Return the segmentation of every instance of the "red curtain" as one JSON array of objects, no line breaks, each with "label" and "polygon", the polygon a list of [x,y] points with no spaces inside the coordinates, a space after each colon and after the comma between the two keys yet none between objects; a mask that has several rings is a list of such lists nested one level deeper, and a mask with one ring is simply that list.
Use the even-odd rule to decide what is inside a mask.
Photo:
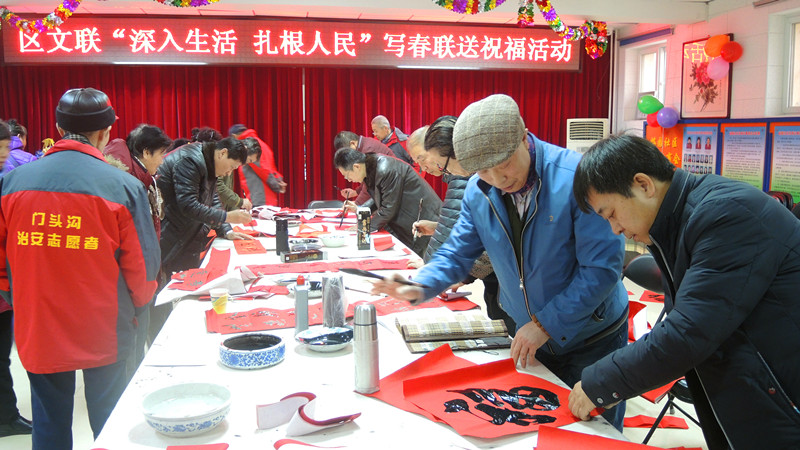
[{"label": "red curtain", "polygon": [[[359,69],[347,68],[306,68],[305,73],[307,124],[306,132],[307,156],[310,182],[307,191],[311,198],[334,198],[334,185],[345,186],[346,180],[331,169],[334,151],[333,140],[338,131],[348,130],[360,135],[371,136],[371,119],[378,114],[386,116],[392,125],[408,134],[444,115],[457,115],[470,103],[495,93],[506,93],[517,101],[527,128],[543,140],[564,146],[566,142],[566,118],[608,117],[609,95],[610,54],[594,61],[582,52],[582,72],[515,72],[444,70]],[[446,189],[439,178],[427,176],[428,180],[442,196]]]},{"label": "red curtain", "polygon": [[[370,119],[379,114],[385,115],[393,125],[409,133],[443,115],[457,115],[470,103],[493,93],[505,93],[516,99],[528,129],[544,140],[563,145],[566,141],[566,119],[577,117],[608,117],[610,55],[594,61],[583,55],[582,72],[511,72],[337,68],[294,68],[251,66],[224,67],[220,66],[0,66],[0,118],[17,118],[29,130],[28,150],[35,151],[44,137],[57,138],[54,113],[58,99],[68,88],[92,86],[109,94],[120,119],[112,130],[112,137],[123,137],[138,124],[144,122],[160,126],[173,138],[188,137],[192,127],[209,126],[226,133],[231,124],[242,123],[256,130],[261,138],[273,148],[278,169],[283,173],[289,185],[287,193],[279,199],[282,205],[301,208],[311,200],[338,198],[334,186],[345,187],[345,180],[332,167],[334,135],[343,129],[371,137]],[[446,188],[439,178],[427,178],[442,196]]]}]

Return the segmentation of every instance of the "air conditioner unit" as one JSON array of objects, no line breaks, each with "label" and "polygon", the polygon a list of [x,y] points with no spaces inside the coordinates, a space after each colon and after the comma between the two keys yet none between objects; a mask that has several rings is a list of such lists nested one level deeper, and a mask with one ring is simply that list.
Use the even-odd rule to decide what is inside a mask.
[{"label": "air conditioner unit", "polygon": [[566,147],[579,153],[585,153],[593,144],[609,135],[609,119],[587,118],[580,118],[578,119],[567,119],[567,143]]}]

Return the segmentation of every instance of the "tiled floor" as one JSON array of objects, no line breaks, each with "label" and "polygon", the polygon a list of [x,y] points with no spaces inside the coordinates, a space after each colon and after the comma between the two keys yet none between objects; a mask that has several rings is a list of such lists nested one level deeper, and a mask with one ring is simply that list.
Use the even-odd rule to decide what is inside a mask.
[{"label": "tiled floor", "polygon": [[[669,429],[658,429],[650,440],[649,445],[665,448],[684,447],[700,447],[707,450],[700,428],[687,419],[689,430]],[[93,440],[88,421],[83,393],[82,377],[78,374],[76,383],[75,409],[73,427],[74,450],[87,450],[92,448]],[[31,419],[30,398],[28,380],[14,349],[12,353],[12,373],[18,398],[18,406],[23,416]],[[635,398],[627,402],[626,417],[641,415],[656,417],[661,410],[665,401],[655,405],[641,398]],[[31,448],[30,436],[13,436],[0,439],[0,447],[4,450],[27,450]],[[633,442],[642,442],[648,430],[644,428],[624,428],[624,435]],[[464,288],[473,292],[472,299],[478,303],[482,302],[482,285],[477,283]],[[649,322],[654,323],[661,309],[658,304],[648,303],[647,313]],[[626,282],[626,286],[633,293],[631,300],[638,300],[643,290],[637,286]],[[694,412],[692,405],[680,403],[683,408],[690,412]],[[682,418],[681,413],[676,410],[675,415]]]}]

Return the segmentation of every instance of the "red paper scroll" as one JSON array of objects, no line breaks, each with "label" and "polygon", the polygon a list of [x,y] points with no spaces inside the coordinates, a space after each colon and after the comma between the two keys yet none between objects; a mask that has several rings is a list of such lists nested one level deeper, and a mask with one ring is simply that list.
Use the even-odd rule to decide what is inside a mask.
[{"label": "red paper scroll", "polygon": [[569,412],[568,403],[569,390],[532,375],[518,373],[513,360],[507,359],[486,364],[411,379],[404,382],[404,396],[406,400],[427,411],[452,427],[462,436],[473,436],[483,438],[492,438],[536,431],[541,424],[549,424],[556,427],[566,425],[579,420]]},{"label": "red paper scroll", "polygon": [[403,381],[434,374],[441,373],[456,369],[475,366],[472,362],[455,356],[448,345],[443,345],[430,352],[413,362],[380,380],[380,390],[372,394],[365,395],[377,398],[398,408],[425,416],[430,420],[439,421],[434,415],[406,400],[403,393]]},{"label": "red paper scroll", "polygon": [[621,450],[658,449],[660,448],[641,444],[616,440],[599,436],[569,431],[548,426],[542,426],[539,430],[537,445],[535,450],[557,450],[570,449],[593,450],[606,450],[610,449]]},{"label": "red paper scroll", "polygon": [[266,275],[270,275],[286,273],[313,273],[331,271],[337,271],[341,268],[355,268],[365,270],[407,270],[408,259],[393,260],[373,259],[366,260],[326,261],[318,261],[290,263],[259,265],[250,265],[246,267],[255,274]]},{"label": "red paper scroll", "polygon": [[221,276],[226,273],[230,260],[230,249],[222,250],[212,249],[209,258],[208,264],[203,268],[195,269],[191,269],[177,273],[172,276],[172,280],[181,280],[183,283],[174,283],[170,285],[170,289],[176,289],[189,291],[193,291],[205,284]]},{"label": "red paper scroll", "polygon": [[638,301],[654,302],[663,303],[664,301],[664,295],[653,292],[654,291],[645,290]]},{"label": "red paper scroll", "polygon": [[263,254],[267,252],[265,248],[259,240],[234,240],[233,242],[237,253],[241,255],[248,254]]}]

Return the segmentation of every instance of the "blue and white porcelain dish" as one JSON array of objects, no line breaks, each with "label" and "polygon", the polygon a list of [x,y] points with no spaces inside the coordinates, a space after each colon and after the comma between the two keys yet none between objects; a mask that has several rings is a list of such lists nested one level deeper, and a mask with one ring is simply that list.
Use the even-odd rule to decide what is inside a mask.
[{"label": "blue and white porcelain dish", "polygon": [[231,403],[231,392],[223,386],[211,383],[185,383],[162,388],[152,392],[145,396],[142,403],[142,407],[146,422],[156,431],[165,435],[176,437],[186,437],[193,436],[207,432],[215,428],[224,420],[230,409]]},{"label": "blue and white porcelain dish", "polygon": [[353,329],[348,327],[335,327],[331,328],[318,326],[310,328],[299,333],[294,337],[298,342],[305,344],[311,350],[319,352],[332,352],[337,351],[349,345],[353,338]]},{"label": "blue and white porcelain dish", "polygon": [[226,339],[220,345],[219,350],[220,360],[223,365],[237,369],[258,369],[272,366],[281,362],[285,355],[285,344],[279,336],[263,333],[250,333]]}]

